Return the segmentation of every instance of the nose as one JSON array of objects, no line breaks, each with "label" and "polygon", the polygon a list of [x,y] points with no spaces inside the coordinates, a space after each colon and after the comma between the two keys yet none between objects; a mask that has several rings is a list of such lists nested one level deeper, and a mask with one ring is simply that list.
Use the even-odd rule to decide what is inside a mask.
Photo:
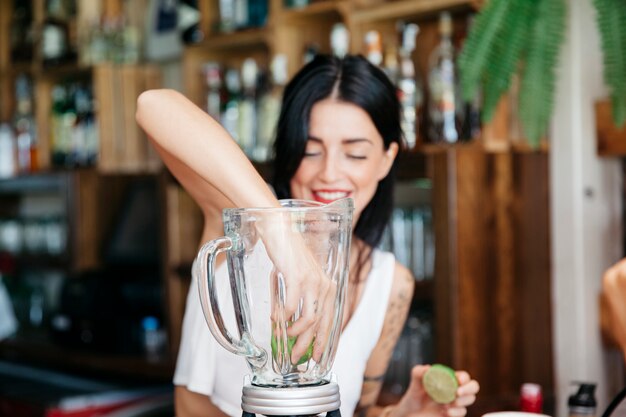
[{"label": "nose", "polygon": [[339,162],[336,157],[330,153],[325,155],[323,161],[323,165],[321,170],[320,177],[324,182],[331,183],[336,180],[337,180],[341,172],[341,168]]}]

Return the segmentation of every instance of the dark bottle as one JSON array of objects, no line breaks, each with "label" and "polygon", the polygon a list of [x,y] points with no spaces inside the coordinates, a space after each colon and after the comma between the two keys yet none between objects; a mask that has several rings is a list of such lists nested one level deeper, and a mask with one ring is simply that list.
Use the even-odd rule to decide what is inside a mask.
[{"label": "dark bottle", "polygon": [[30,61],[33,56],[33,47],[34,43],[33,28],[33,13],[31,1],[23,1],[13,0],[13,12],[10,25],[10,39],[11,59],[15,62]]},{"label": "dark bottle", "polygon": [[588,383],[580,383],[577,392],[569,397],[568,401],[569,417],[594,417],[596,414],[596,406],[597,404],[594,395],[596,385]]}]

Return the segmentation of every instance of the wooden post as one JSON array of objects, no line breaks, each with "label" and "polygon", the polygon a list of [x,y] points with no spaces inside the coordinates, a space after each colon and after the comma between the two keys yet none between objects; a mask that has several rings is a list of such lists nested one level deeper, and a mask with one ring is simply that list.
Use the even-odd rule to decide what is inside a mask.
[{"label": "wooden post", "polygon": [[436,245],[435,300],[437,337],[436,342],[437,360],[471,373],[481,383],[481,393],[476,406],[470,409],[471,415],[480,415],[485,412],[516,407],[520,385],[527,381],[539,382],[544,389],[548,414],[551,409],[553,396],[550,297],[549,230],[547,153],[514,152],[488,153],[479,146],[456,146],[434,155],[433,184],[433,207],[437,240]]}]

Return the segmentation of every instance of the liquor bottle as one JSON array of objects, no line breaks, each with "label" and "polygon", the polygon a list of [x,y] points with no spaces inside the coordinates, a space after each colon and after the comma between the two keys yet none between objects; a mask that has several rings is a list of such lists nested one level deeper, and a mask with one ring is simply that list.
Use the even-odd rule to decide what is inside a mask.
[{"label": "liquor bottle", "polygon": [[8,123],[2,123],[0,126],[0,178],[9,178],[17,174],[15,144],[15,139],[13,130]]},{"label": "liquor bottle", "polygon": [[305,65],[312,61],[319,52],[319,45],[318,45],[314,43],[310,43],[305,46],[305,49],[303,55],[303,65]]},{"label": "liquor bottle", "polygon": [[90,155],[89,157],[88,140],[89,121],[90,105],[91,105],[87,89],[83,86],[79,86],[76,90],[73,98],[76,111],[76,123],[72,130],[71,151],[73,162],[78,166],[85,166],[89,165]]},{"label": "liquor bottle", "polygon": [[206,110],[209,115],[219,122],[220,120],[222,105],[222,81],[220,71],[220,64],[214,61],[206,63],[203,68],[204,77],[208,91],[207,93],[206,106]]},{"label": "liquor bottle", "polygon": [[75,37],[71,29],[70,20],[76,18],[76,13],[75,2],[62,1],[58,0],[50,0],[46,2],[45,17],[42,27],[41,34],[41,53],[43,61],[43,65],[48,67],[61,64],[73,59],[76,57]]},{"label": "liquor bottle", "polygon": [[10,40],[11,62],[26,61],[30,61],[33,56],[34,35],[33,24],[33,1],[13,1],[13,13],[10,24]]},{"label": "liquor bottle", "polygon": [[95,101],[93,92],[88,85],[84,87],[85,97],[83,120],[85,131],[85,143],[86,151],[85,151],[87,158],[86,164],[92,166],[96,164],[99,153],[99,136],[97,120],[95,114]]},{"label": "liquor bottle", "polygon": [[[464,141],[469,141],[479,137],[481,133],[481,109],[482,95],[480,89],[475,95],[473,99],[469,101],[465,101],[462,106],[462,122],[461,135],[460,139]],[[465,31],[460,31],[459,38],[455,43],[457,46],[457,50],[462,50],[466,38],[474,23],[474,17],[471,13],[467,19],[467,23]],[[458,95],[456,96],[461,97],[461,91],[460,80],[458,80],[457,87]]]},{"label": "liquor bottle", "polygon": [[383,70],[390,80],[394,85],[398,86],[399,76],[400,71],[399,64],[399,55],[397,46],[395,44],[391,44],[385,47],[385,52],[383,60]]},{"label": "liquor bottle", "polygon": [[347,54],[349,47],[349,31],[343,23],[337,23],[333,25],[331,32],[330,39],[331,48],[333,55],[342,58]]},{"label": "liquor bottle", "polygon": [[282,54],[278,54],[273,58],[270,68],[269,86],[265,90],[259,101],[259,108],[257,144],[255,147],[254,159],[260,161],[266,161],[270,158],[272,143],[274,139],[277,124],[280,113],[284,88],[288,80],[287,61],[286,55]]},{"label": "liquor bottle", "polygon": [[246,29],[249,25],[249,5],[248,0],[234,0],[235,5],[234,9],[235,13],[234,17],[235,29]]},{"label": "liquor bottle", "polygon": [[240,115],[241,89],[241,84],[239,76],[239,72],[236,69],[230,68],[225,71],[224,81],[226,88],[226,97],[223,111],[220,118],[221,124],[236,142],[240,143],[239,138],[238,123]]},{"label": "liquor bottle", "polygon": [[31,82],[26,75],[22,74],[17,77],[15,85],[16,110],[14,118],[14,127],[16,135],[17,155],[17,168],[19,172],[24,173],[33,172],[37,170],[37,155],[36,132],[36,125],[34,119],[32,105],[32,87]]},{"label": "liquor bottle", "polygon": [[226,33],[234,31],[236,28],[236,0],[219,0],[219,27],[221,31]]},{"label": "liquor bottle", "polygon": [[268,0],[248,0],[248,18],[247,27],[262,27],[266,25],[268,13]]},{"label": "liquor bottle", "polygon": [[256,92],[258,77],[258,66],[253,58],[248,58],[243,62],[241,73],[243,92],[243,96],[240,105],[240,110],[238,128],[240,145],[244,151],[248,156],[252,156],[256,142],[257,113],[256,110]]},{"label": "liquor bottle", "polygon": [[375,30],[370,30],[365,35],[366,57],[373,65],[380,66],[382,63],[383,56],[382,43],[381,36],[379,32]]},{"label": "liquor bottle", "polygon": [[72,130],[76,122],[76,114],[74,110],[73,93],[73,89],[70,85],[56,84],[52,90],[52,108],[51,119],[52,133],[51,137],[52,147],[52,161],[55,166],[64,167],[73,165],[72,154]]},{"label": "liquor bottle", "polygon": [[408,149],[414,149],[417,143],[419,121],[418,116],[421,110],[423,97],[421,83],[418,82],[415,66],[411,55],[416,46],[416,38],[419,31],[418,25],[412,23],[400,26],[401,40],[401,44],[399,52],[399,62],[400,60],[398,83],[398,93],[401,105],[402,113],[402,127]]},{"label": "liquor bottle", "polygon": [[429,58],[429,70],[428,77],[429,99],[428,111],[429,139],[434,142],[442,142],[453,143],[459,141],[460,121],[460,109],[457,102],[455,52],[452,42],[452,21],[449,13],[445,12],[440,15],[439,29],[440,37],[439,43]]}]

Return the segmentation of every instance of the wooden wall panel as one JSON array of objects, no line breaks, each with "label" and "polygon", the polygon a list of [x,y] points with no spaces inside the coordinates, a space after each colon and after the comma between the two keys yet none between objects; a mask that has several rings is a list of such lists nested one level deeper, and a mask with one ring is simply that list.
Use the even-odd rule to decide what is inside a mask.
[{"label": "wooden wall panel", "polygon": [[548,185],[548,157],[546,153],[518,153],[510,151],[499,153],[487,153],[480,146],[470,145],[451,148],[433,157],[434,211],[437,242],[435,301],[437,331],[436,348],[439,361],[470,372],[481,384],[481,393],[475,406],[470,409],[471,415],[480,415],[487,411],[516,409],[521,383],[534,382],[541,384],[545,392],[547,413],[551,411],[554,388],[552,363]]},{"label": "wooden wall panel", "polygon": [[522,305],[520,313],[521,325],[519,337],[521,373],[518,383],[529,381],[538,383],[544,387],[547,410],[554,406],[553,401],[554,384],[553,380],[552,349],[550,254],[549,182],[549,173],[548,156],[544,153],[521,153],[514,156],[515,189],[516,201],[515,200],[516,238],[515,254],[517,282],[521,290],[520,300]]}]

